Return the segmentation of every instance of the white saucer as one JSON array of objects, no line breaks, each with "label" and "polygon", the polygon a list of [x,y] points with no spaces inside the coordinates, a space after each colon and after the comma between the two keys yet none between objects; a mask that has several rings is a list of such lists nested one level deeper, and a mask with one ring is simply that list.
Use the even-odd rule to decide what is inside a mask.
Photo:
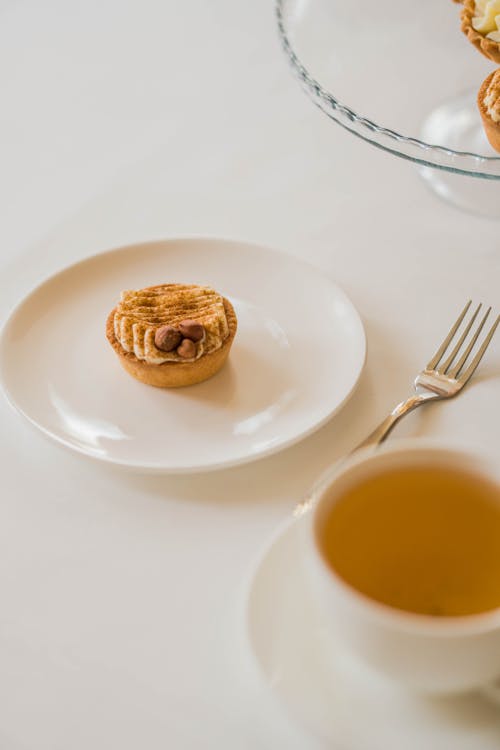
[{"label": "white saucer", "polygon": [[264,554],[252,580],[247,600],[246,619],[250,646],[264,679],[289,710],[333,750],[497,750],[500,746],[500,707],[481,695],[434,698],[419,697],[376,675],[350,656],[331,637],[321,615],[320,608],[310,595],[301,562],[300,520],[294,520],[281,531]]},{"label": "white saucer", "polygon": [[[286,254],[240,242],[198,238],[138,244],[96,255],[64,270],[45,281],[20,303],[6,324],[0,342],[0,377],[9,400],[27,419],[56,441],[96,459],[149,471],[188,472],[214,469],[251,461],[284,448],[312,432],[332,416],[351,394],[363,367],[365,356],[365,337],[360,317],[344,293],[317,269]],[[123,289],[138,288],[171,281],[212,285],[233,302],[238,318],[238,331],[227,365],[210,381],[183,389],[166,390],[143,386],[124,372],[105,337],[105,321]]]}]

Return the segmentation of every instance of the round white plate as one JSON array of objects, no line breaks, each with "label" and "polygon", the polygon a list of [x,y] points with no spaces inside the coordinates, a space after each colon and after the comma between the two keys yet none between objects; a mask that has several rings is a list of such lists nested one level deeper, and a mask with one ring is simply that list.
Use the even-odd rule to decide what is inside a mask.
[{"label": "round white plate", "polygon": [[421,750],[426,747],[435,750],[497,750],[500,746],[500,711],[499,706],[480,695],[434,698],[419,697],[378,676],[345,652],[329,633],[318,604],[310,594],[301,562],[300,518],[289,523],[275,538],[263,556],[252,579],[247,600],[246,623],[250,646],[265,680],[294,715],[334,750]]},{"label": "round white plate", "polygon": [[[347,400],[357,382],[365,360],[365,337],[359,315],[344,293],[318,270],[286,254],[235,241],[199,238],[160,241],[133,245],[96,255],[64,270],[45,281],[20,303],[6,324],[0,342],[0,376],[9,400],[26,418],[55,440],[84,454],[113,463],[150,471],[187,472],[220,468],[256,459],[288,446],[319,427]],[[105,321],[123,290],[171,282],[209,284],[233,302],[238,318],[238,331],[227,364],[215,377],[198,385],[174,390],[152,388],[135,381],[123,369],[105,337]]]}]

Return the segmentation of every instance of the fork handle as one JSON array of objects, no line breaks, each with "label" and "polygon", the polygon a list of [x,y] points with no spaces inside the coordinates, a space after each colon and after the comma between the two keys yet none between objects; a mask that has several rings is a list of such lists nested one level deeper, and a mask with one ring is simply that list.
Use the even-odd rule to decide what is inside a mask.
[{"label": "fork handle", "polygon": [[436,394],[415,394],[404,401],[398,404],[373,432],[370,433],[366,439],[356,446],[355,451],[361,448],[372,446],[376,446],[385,440],[396,424],[406,415],[424,403],[436,397]]}]

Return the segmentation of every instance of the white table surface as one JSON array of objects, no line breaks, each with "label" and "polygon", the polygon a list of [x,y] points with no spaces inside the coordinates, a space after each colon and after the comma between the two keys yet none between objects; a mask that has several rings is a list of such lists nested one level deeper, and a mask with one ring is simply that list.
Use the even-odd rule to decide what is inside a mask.
[{"label": "white table surface", "polygon": [[[261,462],[210,475],[172,478],[125,473],[78,457],[44,439],[0,401],[0,748],[7,750],[211,748],[314,750],[323,746],[274,703],[243,646],[238,616],[244,585],[263,546],[319,472],[358,441],[408,391],[412,378],[467,297],[499,305],[500,223],[461,213],[433,197],[410,165],[366,145],[334,125],[311,105],[291,76],[278,43],[271,3],[261,0],[85,0],[0,0],[0,206],[0,313],[3,320],[14,303],[38,281],[64,265],[99,250],[142,239],[192,235],[223,236],[261,242],[310,260],[342,286],[362,314],[368,338],[368,360],[356,395],[335,419],[303,443]],[[460,440],[494,455],[500,442],[500,336],[470,387],[455,402],[435,405],[408,418],[394,436],[420,435]]]}]

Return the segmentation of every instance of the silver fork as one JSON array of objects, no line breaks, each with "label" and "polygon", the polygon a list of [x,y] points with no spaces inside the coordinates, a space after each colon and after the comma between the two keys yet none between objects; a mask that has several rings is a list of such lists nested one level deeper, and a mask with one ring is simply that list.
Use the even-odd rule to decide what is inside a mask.
[{"label": "silver fork", "polygon": [[[428,364],[417,376],[414,382],[414,395],[397,405],[376,429],[352,451],[352,453],[362,448],[376,446],[385,440],[398,421],[419,406],[432,401],[455,397],[470,379],[482,359],[500,321],[499,314],[486,335],[476,354],[470,359],[471,354],[491,311],[490,306],[473,332],[472,329],[482,305],[478,305],[450,353],[446,356],[449,349],[453,345],[453,341],[470,308],[472,301],[468,301],[446,337]],[[329,468],[298,504],[294,511],[294,516],[301,516],[309,510],[320,487],[328,481],[333,467]],[[334,465],[339,466],[342,459]]]},{"label": "silver fork", "polygon": [[414,382],[414,395],[397,405],[388,416],[355,450],[370,446],[375,446],[384,441],[394,427],[404,416],[418,407],[431,401],[446,399],[456,396],[471,378],[486,351],[500,321],[499,314],[486,335],[480,347],[471,360],[470,356],[491,311],[490,306],[473,332],[473,327],[482,305],[478,305],[450,353],[446,356],[453,343],[456,335],[470,308],[472,301],[468,302],[435,354],[426,366],[417,376]]}]

